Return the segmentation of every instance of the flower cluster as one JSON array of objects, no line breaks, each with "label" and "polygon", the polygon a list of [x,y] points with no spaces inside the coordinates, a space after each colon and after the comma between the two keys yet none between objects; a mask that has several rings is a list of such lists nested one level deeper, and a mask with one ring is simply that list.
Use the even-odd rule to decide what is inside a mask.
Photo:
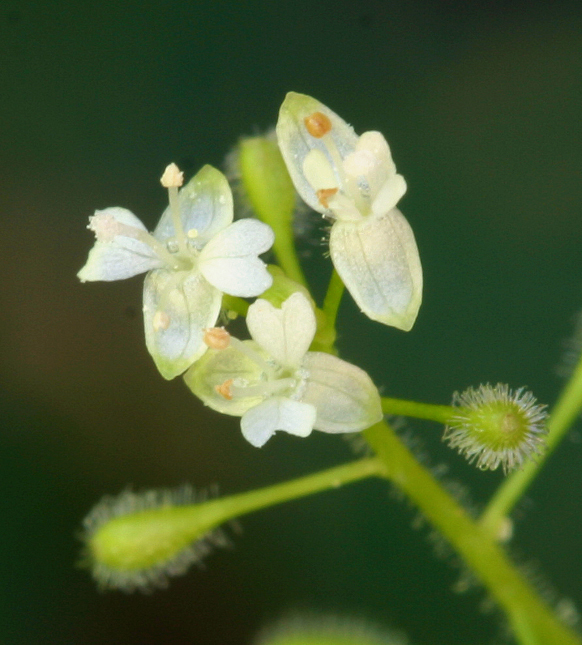
[{"label": "flower cluster", "polygon": [[[182,189],[183,175],[173,163],[166,170],[160,182],[169,190],[169,205],[152,234],[131,211],[116,206],[95,212],[89,225],[97,240],[78,276],[83,281],[124,279],[145,272],[143,304],[146,345],[161,374],[168,380],[185,372],[186,383],[206,404],[223,413],[240,416],[243,435],[255,446],[261,446],[278,430],[305,437],[314,429],[334,434],[363,430],[382,419],[380,396],[368,375],[357,367],[327,353],[308,351],[318,330],[312,301],[294,281],[283,299],[270,294],[250,305],[246,321],[252,340],[240,341],[216,325],[224,296],[259,297],[272,286],[273,277],[259,257],[276,242],[272,227],[255,218],[233,220],[232,192],[224,175],[211,166],[204,166]],[[372,319],[407,330],[412,327],[421,301],[422,273],[413,233],[396,206],[406,189],[404,179],[397,172],[384,137],[377,131],[358,136],[340,117],[311,97],[289,93],[282,106],[276,133],[282,157],[277,176],[288,171],[287,184],[293,183],[302,198],[311,207],[334,220],[330,236],[330,255],[338,273],[362,310]],[[274,190],[262,173],[254,173],[264,184],[261,196]],[[270,221],[283,237],[284,226],[270,214]],[[301,279],[301,271],[287,261],[286,268]],[[288,243],[282,240],[277,253]]]}]

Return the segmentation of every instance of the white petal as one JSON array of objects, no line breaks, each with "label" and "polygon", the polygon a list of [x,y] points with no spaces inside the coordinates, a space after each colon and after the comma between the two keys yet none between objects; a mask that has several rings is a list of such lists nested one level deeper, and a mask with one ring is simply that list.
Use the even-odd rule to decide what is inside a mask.
[{"label": "white petal", "polygon": [[115,207],[97,211],[90,219],[89,228],[95,232],[97,239],[89,254],[87,261],[83,268],[79,271],[78,276],[81,281],[111,281],[125,279],[153,269],[162,267],[163,263],[152,248],[147,244],[135,237],[147,232],[146,228],[138,218],[128,210],[120,207]]},{"label": "white petal", "polygon": [[256,300],[249,308],[246,322],[250,333],[253,339],[282,366],[293,367],[299,366],[313,339],[316,329],[316,319],[310,303],[302,293],[296,292],[283,302],[281,309],[276,308],[266,300],[260,299]]},{"label": "white petal", "polygon": [[[204,244],[221,230],[227,227],[233,221],[233,206],[232,195],[228,182],[222,173],[210,165],[205,165],[179,192],[179,201],[182,226],[185,234],[194,229],[198,236],[194,238],[195,244],[201,248]],[[176,236],[172,218],[170,206],[164,212],[154,232],[154,236],[161,242]]]},{"label": "white petal", "polygon": [[[248,355],[231,346],[221,350],[209,349],[201,358],[194,363],[184,376],[184,380],[193,393],[197,396],[207,405],[218,412],[234,416],[242,416],[248,409],[256,406],[263,401],[264,396],[243,396],[239,395],[229,398],[216,389],[226,384],[224,391],[228,395],[229,384],[243,388],[248,385],[252,386],[261,382],[262,370]],[[253,351],[267,358],[255,342],[250,340],[242,342]]]},{"label": "white petal", "polygon": [[134,240],[126,238],[127,242],[122,246],[114,242],[96,242],[90,252],[86,263],[77,275],[82,282],[89,281],[112,281],[124,279],[140,274],[155,268],[159,268],[164,265],[154,253],[146,254],[145,250],[150,248]]},{"label": "white petal", "polygon": [[407,331],[413,327],[422,298],[422,270],[414,235],[406,219],[396,208],[381,216],[373,215],[359,222],[335,221],[330,234],[330,254],[335,267],[350,293],[363,312],[372,319]]},{"label": "white petal", "polygon": [[194,272],[180,272],[164,270],[157,270],[147,274],[144,286],[144,318],[146,345],[155,362],[158,369],[164,378],[171,379],[185,371],[208,349],[203,341],[203,329],[214,326],[219,314],[222,294],[205,280],[201,275]]},{"label": "white petal", "polygon": [[372,204],[372,212],[376,215],[381,216],[393,209],[406,191],[406,183],[402,175],[396,174],[386,181],[379,189]]},{"label": "white petal", "polygon": [[203,248],[199,258],[199,268],[205,278],[219,290],[234,296],[247,297],[260,295],[272,285],[272,278],[265,265],[257,256],[270,248],[274,240],[274,234],[271,228],[259,220],[248,218],[235,222],[219,233]]},{"label": "white petal", "polygon": [[266,442],[278,429],[300,437],[306,437],[311,433],[316,417],[316,410],[312,405],[292,400],[285,397],[273,397],[266,400],[255,407],[248,410],[241,419],[241,427],[243,435],[254,447],[262,447]]},{"label": "white petal", "polygon": [[384,137],[380,132],[370,131],[362,133],[358,141],[355,152],[347,156],[344,161],[344,169],[346,173],[354,177],[365,177],[370,188],[370,192],[373,197],[382,185],[389,179],[396,174],[396,167],[392,159],[389,147]]},{"label": "white petal", "polygon": [[[341,185],[342,168],[337,167],[342,164],[342,159],[355,149],[358,139],[352,127],[328,108],[315,99],[306,95],[290,92],[281,106],[276,130],[279,146],[294,184],[301,197],[310,207],[319,212],[326,210],[321,204],[312,185],[304,173],[304,161],[309,152],[315,148],[325,155],[336,176],[337,185]],[[318,139],[309,134],[303,119],[316,112],[321,112],[331,120],[332,129],[326,136]]]},{"label": "white petal", "polygon": [[380,398],[377,390],[367,373],[355,366],[327,353],[310,352],[306,355],[303,366],[308,373],[307,384],[301,400],[316,407],[317,413],[314,429],[330,433],[356,432],[367,428],[383,419]]}]

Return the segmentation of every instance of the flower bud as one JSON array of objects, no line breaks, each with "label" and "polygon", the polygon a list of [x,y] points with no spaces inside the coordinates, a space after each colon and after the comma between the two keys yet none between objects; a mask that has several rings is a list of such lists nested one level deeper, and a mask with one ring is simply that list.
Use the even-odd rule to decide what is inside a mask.
[{"label": "flower bud", "polygon": [[84,532],[85,549],[82,565],[91,569],[93,577],[102,589],[116,588],[126,592],[137,590],[148,592],[153,588],[167,586],[168,578],[183,574],[194,563],[200,562],[209,552],[212,546],[220,546],[228,544],[226,537],[217,527],[231,516],[219,500],[204,502],[204,495],[196,495],[189,486],[176,490],[152,490],[137,494],[127,491],[116,497],[104,497],[84,520]]},{"label": "flower bud", "polygon": [[453,405],[459,408],[457,413],[446,428],[442,439],[452,448],[457,448],[459,453],[465,456],[470,463],[476,462],[477,467],[483,470],[494,470],[501,464],[505,473],[520,467],[529,459],[542,453],[545,447],[545,438],[547,434],[545,405],[538,405],[532,393],[521,388],[513,392],[508,385],[500,384],[493,386],[486,384],[474,389],[470,387],[462,393],[455,393],[453,397]]}]

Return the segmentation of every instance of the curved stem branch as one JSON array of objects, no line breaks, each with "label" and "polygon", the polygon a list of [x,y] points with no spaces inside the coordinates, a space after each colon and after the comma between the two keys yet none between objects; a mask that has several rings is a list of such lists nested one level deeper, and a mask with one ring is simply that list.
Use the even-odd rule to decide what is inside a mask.
[{"label": "curved stem branch", "polygon": [[581,645],[581,641],[570,629],[559,622],[550,608],[542,601],[512,564],[503,550],[471,519],[463,508],[445,491],[433,477],[414,457],[385,422],[380,422],[363,433],[377,454],[383,461],[387,471],[387,478],[402,490],[419,508],[427,518],[453,546],[507,614],[517,636],[524,633],[524,620],[527,624],[528,632],[536,636],[534,642],[540,645]]}]

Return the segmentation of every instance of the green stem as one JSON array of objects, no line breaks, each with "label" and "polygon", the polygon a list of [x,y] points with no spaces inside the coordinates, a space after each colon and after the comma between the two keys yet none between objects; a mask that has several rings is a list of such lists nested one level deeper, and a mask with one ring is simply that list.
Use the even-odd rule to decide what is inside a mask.
[{"label": "green stem", "polygon": [[215,500],[206,504],[215,504],[220,507],[223,514],[222,521],[238,517],[245,514],[284,502],[300,498],[308,495],[326,490],[338,488],[346,484],[373,476],[384,477],[386,473],[384,463],[375,457],[359,460],[286,482],[255,490]]},{"label": "green stem", "polygon": [[334,267],[323,304],[323,311],[326,317],[327,326],[331,329],[335,329],[336,320],[339,307],[345,288],[344,284]]},{"label": "green stem", "polygon": [[125,494],[124,511],[121,515],[104,509],[103,503],[111,505],[110,500],[100,503],[85,522],[87,533],[86,540],[88,563],[92,567],[94,577],[105,587],[116,587],[128,589],[142,586],[148,581],[143,572],[149,570],[153,575],[154,567],[160,567],[178,557],[181,552],[207,537],[208,533],[225,522],[247,513],[328,489],[334,489],[351,482],[373,476],[385,477],[384,464],[377,458],[366,458],[280,484],[240,494],[199,503],[178,505],[163,500],[163,495],[157,496],[162,500],[157,507],[139,510],[138,495],[133,495],[134,500],[131,504]]},{"label": "green stem", "polygon": [[273,249],[279,264],[288,277],[303,286],[307,287],[307,281],[298,260],[295,249],[292,229],[288,227],[280,227],[275,233],[275,240],[273,245]]},{"label": "green stem", "polygon": [[530,461],[520,470],[513,473],[499,487],[487,506],[480,519],[481,526],[493,536],[497,536],[505,520],[540,471],[548,457],[559,443],[570,428],[582,409],[582,359],[581,359],[561,394],[548,419],[548,435],[546,439],[547,451],[535,461]]},{"label": "green stem", "polygon": [[428,404],[411,401],[385,397],[381,398],[383,414],[398,415],[435,421],[446,425],[459,412],[458,408],[450,406]]},{"label": "green stem", "polygon": [[466,512],[438,483],[429,472],[414,457],[385,422],[381,422],[363,432],[366,438],[386,467],[388,479],[398,487],[416,504],[426,517],[454,547],[507,614],[515,633],[519,636],[525,632],[524,620],[528,623],[528,633],[535,634],[538,645],[581,645],[581,641],[569,628],[559,623],[552,611],[535,593],[524,578],[514,567],[500,546],[468,516]]},{"label": "green stem", "polygon": [[223,294],[222,308],[227,312],[233,312],[238,315],[246,317],[249,307],[249,303],[240,297]]}]

